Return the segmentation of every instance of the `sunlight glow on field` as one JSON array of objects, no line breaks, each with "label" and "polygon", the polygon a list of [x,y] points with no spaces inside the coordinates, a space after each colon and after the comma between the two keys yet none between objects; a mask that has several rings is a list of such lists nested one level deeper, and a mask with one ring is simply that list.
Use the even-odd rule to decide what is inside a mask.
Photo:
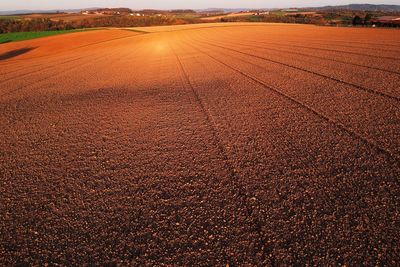
[{"label": "sunlight glow on field", "polygon": [[160,40],[160,42],[154,43],[153,50],[157,53],[164,53],[168,47],[168,43],[163,40]]}]

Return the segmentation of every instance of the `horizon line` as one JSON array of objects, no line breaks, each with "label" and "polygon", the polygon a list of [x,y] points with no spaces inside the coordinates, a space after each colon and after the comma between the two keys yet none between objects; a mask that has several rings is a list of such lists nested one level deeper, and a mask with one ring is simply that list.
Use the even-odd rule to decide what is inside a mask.
[{"label": "horizon line", "polygon": [[230,10],[239,9],[245,9],[249,10],[260,9],[271,9],[294,8],[309,8],[332,7],[338,6],[361,5],[381,5],[396,6],[400,6],[396,4],[381,4],[359,3],[349,3],[351,4],[333,5],[299,6],[292,6],[270,7],[226,7],[227,8],[222,7],[218,7],[196,8],[172,8],[168,9],[162,8],[135,8],[124,6],[115,6],[117,7],[109,6],[88,7],[82,8],[64,8],[56,9],[58,8],[40,9],[10,9],[6,10],[0,9],[0,12],[24,11],[53,11],[74,10],[80,10],[104,8],[108,8],[112,9],[117,8],[128,8],[132,10],[158,10],[162,11],[181,10],[204,10],[213,9],[217,10],[232,9]]}]

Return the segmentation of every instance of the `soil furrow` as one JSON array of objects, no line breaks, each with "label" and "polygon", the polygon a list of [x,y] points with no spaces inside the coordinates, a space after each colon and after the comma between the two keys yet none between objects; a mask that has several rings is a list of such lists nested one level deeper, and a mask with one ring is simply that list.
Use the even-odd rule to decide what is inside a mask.
[{"label": "soil furrow", "polygon": [[[400,84],[400,77],[395,73],[374,70],[371,68],[361,69],[357,66],[353,66],[352,64],[341,63],[328,60],[332,57],[324,57],[328,59],[324,61],[322,53],[313,53],[322,58],[321,59],[311,56],[293,54],[289,52],[275,51],[273,46],[271,50],[270,46],[258,47],[261,49],[254,49],[256,46],[239,43],[234,39],[231,41],[232,45],[228,47],[231,48],[284,63],[341,80],[351,84],[355,84],[365,88],[380,92],[397,97],[399,96],[398,88],[398,84]],[[357,59],[345,58],[345,62],[351,61],[358,63]],[[216,40],[212,41],[208,37],[208,41],[223,45],[220,41]],[[373,66],[380,67],[379,62],[374,62]],[[396,69],[394,65],[391,69]]]},{"label": "soil furrow", "polygon": [[[249,196],[243,187],[235,183],[240,180],[240,174],[235,170],[239,168],[234,165],[233,161],[225,148],[224,143],[219,136],[219,132],[215,124],[214,120],[212,116],[207,110],[200,97],[195,89],[191,83],[188,75],[180,59],[175,50],[171,47],[172,50],[175,56],[181,72],[183,76],[185,84],[189,87],[203,113],[208,124],[213,134],[214,139],[219,151],[221,154],[226,165],[226,168],[229,169],[230,175],[228,179],[232,184],[232,188],[238,190],[237,194],[240,198],[238,201],[239,205],[243,205],[247,213],[246,216],[252,220],[255,229],[256,229],[258,238],[260,243],[261,262],[264,263],[267,256],[267,253],[264,238],[265,240],[265,235],[262,230],[262,224],[258,217],[253,215],[253,208],[246,204],[251,202],[251,196]],[[271,265],[273,265],[273,255],[268,255]]]},{"label": "soil furrow", "polygon": [[[266,81],[275,88],[279,88],[283,92],[325,114],[368,139],[373,140],[380,146],[384,147],[395,154],[399,154],[397,134],[394,134],[398,128],[395,123],[397,122],[396,115],[400,111],[395,101],[388,101],[386,98],[380,97],[371,98],[365,91],[356,91],[350,94],[345,86],[333,86],[325,83],[320,79],[299,75],[293,75],[293,73],[286,73],[279,68],[265,64],[260,60],[255,60],[244,55],[233,53],[226,50],[219,52],[218,56],[223,56],[223,61],[227,62],[230,66],[234,66],[250,73],[259,80]],[[360,105],[354,104],[363,102],[366,104]],[[216,52],[212,48],[209,52]],[[387,121],[393,121],[389,125]],[[291,80],[290,85],[286,82]],[[310,82],[314,86],[309,86]],[[291,84],[296,84],[295,88]],[[391,135],[391,139],[386,137]]]},{"label": "soil furrow", "polygon": [[[116,38],[80,46],[75,47],[71,49],[66,50],[55,53],[50,53],[50,55],[38,56],[40,57],[29,58],[29,60],[40,60],[39,62],[33,65],[26,66],[25,59],[20,59],[22,60],[15,59],[10,62],[4,64],[9,64],[8,68],[15,66],[19,66],[19,63],[21,63],[22,67],[18,69],[7,72],[1,74],[5,75],[17,73],[17,76],[7,78],[1,82],[8,81],[12,79],[21,77],[54,67],[58,66],[58,65],[67,63],[82,59],[89,58],[94,55],[98,54],[98,51],[89,50],[84,53],[91,52],[89,55],[82,56],[83,51],[78,51],[82,48],[85,48],[93,45],[97,45],[130,37],[138,37],[143,35],[139,35],[127,36]],[[32,67],[40,67],[44,65],[49,65],[49,63],[56,63],[49,66],[32,71]],[[59,56],[66,57],[66,59],[62,59],[58,58],[54,60],[52,59]],[[71,55],[75,55],[75,54],[79,55],[75,58],[71,60]],[[26,73],[19,73],[27,70],[29,71]]]},{"label": "soil furrow", "polygon": [[[380,48],[383,46],[398,48],[398,46],[397,44],[393,44],[393,41],[391,44],[387,43],[374,43],[358,41],[341,40],[327,39],[312,39],[317,41],[321,41],[324,43],[330,43],[335,42],[343,44],[344,43],[356,44],[363,45],[370,45],[375,47],[379,49]],[[300,40],[295,40],[298,41],[302,41]],[[396,51],[398,51],[397,49]]]},{"label": "soil furrow", "polygon": [[[398,100],[348,85],[352,83],[399,98],[397,85],[400,81],[398,60],[380,58],[390,56],[389,51],[376,50],[349,48],[349,51],[374,54],[370,56],[295,47],[290,44],[318,47],[315,43],[324,43],[332,49],[347,50],[334,40],[381,42],[384,49],[399,50],[383,44],[397,44],[400,40],[396,30],[322,27],[302,25],[254,23],[221,23],[142,28],[148,33],[139,38],[128,38],[129,32],[116,29],[88,32],[3,44],[0,53],[31,47],[36,48],[7,59],[0,65],[1,87],[0,115],[0,266],[41,265],[202,266],[395,266],[400,260],[400,157],[400,108]],[[377,68],[387,69],[398,73],[386,72]],[[350,47],[357,44],[342,42]]]},{"label": "soil furrow", "polygon": [[[109,43],[110,42],[128,38],[137,37],[141,36],[141,34],[132,34],[134,35],[114,38],[97,42],[87,44],[79,46],[60,52],[58,53],[63,53],[80,49],[101,44]],[[29,58],[28,59],[32,60],[45,58],[50,57],[54,57],[52,56],[59,54],[57,53],[55,54],[47,55]],[[24,61],[27,59],[13,59],[12,62],[10,62],[0,63],[0,67],[1,66],[4,64],[13,64],[19,61],[23,62]]]},{"label": "soil furrow", "polygon": [[[51,79],[54,79],[55,77],[67,74],[76,69],[91,65],[95,62],[98,62],[99,59],[103,60],[109,58],[107,59],[112,59],[111,63],[115,64],[116,62],[113,58],[113,56],[119,54],[120,52],[121,51],[117,48],[112,49],[114,50],[108,51],[104,54],[95,53],[94,55],[97,55],[95,58],[90,58],[90,60],[85,62],[81,64],[74,64],[66,68],[61,72],[56,70],[56,72],[50,75],[46,74],[44,78],[37,80],[33,82],[31,81],[27,84],[16,88],[0,95],[0,98],[2,98],[9,95],[31,87]],[[124,58],[125,57],[121,56],[117,59],[120,60]],[[86,56],[84,57],[78,59],[78,60],[86,58],[90,56]],[[49,69],[47,68],[46,68],[42,70]],[[65,63],[64,61],[63,64]]]},{"label": "soil furrow", "polygon": [[270,62],[286,66],[287,67],[303,71],[318,76],[331,80],[336,82],[341,83],[366,92],[377,95],[385,97],[393,100],[400,101],[400,97],[394,96],[378,91],[368,88],[352,83],[336,78],[329,76],[313,71],[303,68],[295,66],[278,61],[267,58],[249,53],[234,49],[224,46],[217,45],[213,43],[202,41],[204,43],[224,49],[232,51],[257,58]]},{"label": "soil furrow", "polygon": [[280,45],[292,47],[304,48],[308,49],[324,51],[335,52],[343,53],[348,54],[357,55],[365,57],[369,57],[383,59],[395,60],[396,61],[400,60],[400,58],[387,56],[384,56],[369,54],[362,53],[349,51],[343,50],[334,49],[324,48],[309,46],[302,45],[288,44],[282,44]]},{"label": "soil furrow", "polygon": [[[373,50],[374,52],[378,50],[379,51],[392,52],[396,54],[400,53],[400,50],[390,49],[379,47],[358,46],[355,46],[340,44],[338,44],[334,46],[334,48],[339,47],[339,48],[342,47],[356,49],[364,49]],[[326,46],[329,44],[325,43],[321,43],[313,41],[312,41],[308,44],[322,46]]]},{"label": "soil furrow", "polygon": [[[376,70],[389,73],[400,75],[400,72],[383,68],[382,68],[360,64],[355,63],[337,59],[327,57],[319,56],[315,54],[312,54],[297,52],[290,50],[285,50],[279,49],[269,46],[268,47],[262,46],[254,45],[255,42],[246,43],[234,42],[234,40],[231,40],[236,44],[243,45],[251,47],[258,48],[266,50],[271,50],[273,51],[286,53],[298,55],[315,58],[320,59],[326,61],[331,61],[359,67],[369,69]],[[269,43],[272,44],[274,43]]]},{"label": "soil furrow", "polygon": [[204,54],[228,68],[229,68],[267,89],[272,91],[290,101],[298,105],[324,120],[325,121],[336,126],[336,127],[352,136],[357,139],[361,140],[377,151],[384,154],[396,162],[400,163],[400,156],[389,150],[383,147],[379,146],[376,142],[365,137],[355,132],[347,127],[341,123],[336,121],[325,115],[316,110],[310,106],[299,101],[291,96],[284,93],[278,89],[270,86],[264,82],[253,76],[243,72],[241,70],[234,68],[206,52],[202,50],[195,46],[195,49]]}]

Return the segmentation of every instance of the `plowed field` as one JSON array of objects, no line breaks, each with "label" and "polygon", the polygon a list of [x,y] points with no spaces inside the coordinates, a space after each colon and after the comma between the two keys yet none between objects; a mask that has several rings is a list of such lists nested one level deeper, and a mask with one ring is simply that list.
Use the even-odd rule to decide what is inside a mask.
[{"label": "plowed field", "polygon": [[400,37],[399,30],[322,27],[273,24],[208,24],[202,25],[142,28],[143,33],[125,30],[104,30],[64,35],[0,45],[0,265],[9,266],[18,264],[103,265],[108,264],[142,266],[165,265],[196,266],[272,266],[397,265],[400,261]]}]

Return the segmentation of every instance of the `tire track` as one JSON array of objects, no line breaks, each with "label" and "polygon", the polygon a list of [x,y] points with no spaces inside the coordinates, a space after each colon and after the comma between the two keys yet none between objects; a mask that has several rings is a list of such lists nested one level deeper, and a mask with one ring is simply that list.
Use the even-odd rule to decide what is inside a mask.
[{"label": "tire track", "polygon": [[[120,37],[102,41],[85,45],[84,45],[70,49],[58,52],[51,55],[47,55],[30,58],[28,58],[28,60],[36,59],[43,59],[49,57],[53,57],[54,55],[58,55],[62,53],[74,51],[83,48],[94,45],[96,45],[118,40],[128,38],[143,36],[143,34],[136,34],[138,35]],[[15,73],[21,71],[23,71],[32,67],[32,66],[28,67],[24,67],[7,73],[3,73],[3,75]],[[27,59],[15,59],[14,61],[10,62],[5,62],[9,65],[22,62],[27,60]],[[78,58],[77,60],[81,59],[82,58],[89,57],[92,55],[89,55]],[[34,67],[42,65],[42,63],[39,63],[34,65]],[[56,64],[48,67],[51,67],[49,68],[59,65],[59,62]],[[69,63],[70,61],[68,60],[64,62],[61,63]],[[97,54],[97,52],[96,52],[92,54]],[[1,67],[4,64],[0,64]],[[41,69],[42,70],[37,70],[39,71],[43,70]],[[20,75],[17,76],[20,77]]]},{"label": "tire track", "polygon": [[[222,52],[222,50],[219,54],[222,58],[232,60],[232,62],[238,61],[242,62],[247,65],[249,65],[250,71],[254,66],[261,71],[260,75],[261,74],[266,71],[264,64],[257,63],[249,57],[244,57],[240,55],[234,55],[228,51]],[[393,154],[398,154],[396,143],[396,141],[387,143],[388,141],[383,135],[372,137],[373,136],[368,137],[371,131],[361,131],[365,134],[360,134],[369,139],[377,140],[378,145],[380,142],[385,147],[392,151]],[[364,130],[368,129],[372,122],[379,130],[381,123],[377,123],[377,121],[386,122],[389,118],[380,116],[373,121],[364,122],[363,126]],[[315,109],[324,114],[332,114],[324,108],[319,109],[317,104]],[[270,77],[262,78],[260,79],[270,81],[270,79],[274,80],[274,76]],[[346,124],[351,130],[354,124],[350,122]],[[237,63],[235,66],[241,67],[243,65],[241,63]],[[330,99],[329,91],[325,98],[326,99]],[[297,99],[300,101],[303,99],[300,95]],[[386,98],[380,98],[380,101],[386,101]],[[285,91],[290,88],[281,87]],[[340,91],[345,91],[345,88],[341,87]],[[341,98],[337,98],[336,101],[339,102],[341,101]],[[303,81],[306,85],[308,82],[308,80]],[[346,108],[347,112],[353,109]],[[365,117],[366,113],[358,113],[358,115],[364,114]],[[334,113],[335,115],[339,115],[342,113]],[[313,102],[311,102],[310,105],[313,106]],[[228,64],[232,64],[230,60]],[[339,121],[343,121],[340,118]],[[278,75],[280,73],[275,73]],[[279,87],[278,85],[274,87]],[[296,97],[296,94],[293,95]]]},{"label": "tire track", "polygon": [[229,65],[199,48],[189,44],[187,44],[191,47],[195,49],[201,53],[213,59],[213,60],[243,76],[254,83],[260,85],[265,88],[271,91],[285,99],[290,102],[315,115],[324,121],[334,126],[344,132],[348,134],[352,137],[361,141],[368,146],[383,154],[389,158],[393,160],[400,165],[400,156],[390,150],[383,147],[378,144],[374,141],[368,138],[361,135],[347,127],[343,124],[323,114],[312,107],[306,104],[301,102],[287,94],[276,88],[267,84],[263,81],[255,77]]},{"label": "tire track", "polygon": [[260,56],[248,53],[242,51],[227,47],[218,45],[204,41],[199,41],[202,42],[202,43],[228,50],[252,57],[257,58],[270,62],[281,65],[291,68],[309,73],[318,76],[322,77],[326,79],[334,81],[357,89],[363,91],[376,95],[387,98],[393,100],[400,101],[400,97],[394,96],[378,91],[368,88],[352,83],[336,78],[323,74],[306,69],[278,61],[270,59]]},{"label": "tire track", "polygon": [[[40,83],[58,76],[69,72],[81,67],[93,64],[93,62],[95,62],[99,59],[103,58],[106,56],[101,54],[101,55],[97,57],[85,62],[85,63],[78,65],[76,64],[66,69],[62,72],[58,72],[51,76],[47,76],[44,78],[37,80],[36,81],[29,84],[24,85],[9,91],[5,92],[5,93],[0,95],[0,98],[7,96],[16,92],[18,92],[27,88],[31,86],[34,86]],[[106,55],[109,58],[113,56],[114,55],[118,54],[119,50],[120,49],[116,49]],[[122,55],[119,59],[124,58]]]},{"label": "tire track", "polygon": [[[334,42],[351,43],[361,44],[374,45],[379,46],[383,44],[383,45],[390,46],[399,47],[393,43],[397,43],[400,44],[400,41],[394,41],[396,40],[391,41],[387,40],[386,41],[382,41],[382,43],[372,43],[364,40],[356,41],[342,40],[343,39],[339,40],[333,40]],[[328,41],[330,40],[322,39],[317,39],[316,40],[324,41]],[[391,43],[388,43],[389,42]]]},{"label": "tire track", "polygon": [[183,65],[178,55],[172,46],[170,45],[172,51],[176,58],[179,69],[182,75],[184,84],[188,86],[202,112],[211,131],[217,147],[219,152],[223,159],[225,166],[228,170],[230,174],[229,181],[234,184],[232,188],[237,188],[238,192],[239,200],[239,204],[244,207],[244,209],[246,212],[246,217],[250,219],[253,222],[254,228],[258,237],[261,255],[261,262],[265,262],[267,254],[269,260],[273,265],[274,259],[271,253],[273,249],[266,249],[265,237],[266,235],[262,229],[262,224],[258,217],[253,215],[254,209],[246,204],[251,202],[251,198],[243,188],[241,185],[236,183],[240,180],[240,174],[235,170],[239,169],[233,165],[233,160],[230,160],[229,154],[223,144],[222,138],[220,138],[218,129],[212,116],[205,106],[199,95],[190,81],[189,77],[183,66]]},{"label": "tire track", "polygon": [[[96,51],[90,54],[87,54],[83,56],[79,56],[76,58],[66,60],[62,62],[58,62],[55,64],[44,67],[40,69],[38,69],[11,77],[5,79],[1,81],[0,80],[0,84],[2,84],[8,81],[12,80],[16,78],[20,78],[28,75],[43,71],[44,70],[50,69],[56,66],[64,65],[64,64],[73,62],[77,61],[81,59],[89,58],[93,56],[98,54],[98,51]],[[42,63],[38,63],[37,65],[34,66],[42,65]],[[101,57],[97,57],[95,60],[102,57],[101,55]],[[139,42],[135,44],[137,45],[141,43]],[[18,70],[14,72],[18,72],[20,70]],[[26,69],[30,68],[32,67],[28,67]]]},{"label": "tire track", "polygon": [[[396,60],[396,61],[400,60],[400,58],[394,57],[390,55],[386,56],[380,56],[375,54],[369,54],[371,53],[366,54],[356,51],[336,50],[328,48],[322,48],[319,46],[304,46],[304,39],[299,39],[298,41],[291,39],[293,40],[286,40],[286,37],[284,42],[281,42],[280,39],[284,36],[273,36],[273,38],[259,38],[255,39],[251,38],[244,38],[247,40],[252,42],[253,43],[266,44],[270,45],[273,44],[279,46],[279,47],[284,46],[293,47],[295,46],[299,48],[315,50],[321,50],[325,49],[325,51],[335,53],[352,53],[356,55],[377,58],[381,58],[391,60]],[[276,41],[276,39],[280,40],[277,42],[270,43],[272,42],[269,40],[274,40]],[[228,32],[233,37],[232,32]],[[308,40],[312,42],[313,42],[314,39]],[[330,45],[325,43],[324,43],[323,45]],[[393,51],[396,52],[400,52],[400,51]],[[364,47],[360,47],[358,48],[362,48]],[[381,49],[376,49],[379,50]]]},{"label": "tire track", "polygon": [[[79,46],[74,48],[58,52],[51,55],[46,55],[28,58],[26,59],[14,59],[13,62],[5,62],[6,64],[9,63],[14,63],[20,61],[26,61],[27,59],[31,60],[32,59],[36,59],[40,58],[40,59],[53,56],[54,55],[67,52],[76,50],[82,48],[105,43],[117,40],[123,39],[136,37],[141,36],[143,36],[143,34],[136,34],[134,35],[128,36],[118,37],[97,42]],[[0,65],[1,66],[5,63],[1,64]]]},{"label": "tire track", "polygon": [[[344,47],[358,49],[363,49],[376,50],[388,52],[400,53],[400,50],[396,50],[383,48],[379,48],[377,49],[376,47],[360,46],[359,47],[355,46],[340,44],[335,45],[333,46]],[[311,41],[311,44],[320,45],[328,45],[325,43],[321,43],[313,41]]]},{"label": "tire track", "polygon": [[[64,69],[62,73],[60,72],[58,72],[51,76],[47,76],[43,78],[30,83],[19,87],[12,90],[8,91],[3,94],[0,95],[0,98],[14,93],[22,90],[30,86],[34,86],[42,82],[58,76],[62,74],[65,74],[71,71],[80,67],[85,66],[91,64],[97,60],[98,59],[104,57],[103,55],[100,56],[95,58],[88,62],[82,63],[84,64],[78,65],[76,64],[68,68]],[[113,53],[109,53],[108,56],[113,55]],[[35,73],[39,71],[36,71],[32,73]],[[53,67],[55,66],[50,66]]]},{"label": "tire track", "polygon": [[[329,60],[347,64],[357,66],[379,70],[396,74],[400,74],[400,72],[398,72],[386,69],[376,67],[372,67],[360,64],[334,59],[324,57],[320,57],[313,55],[307,54],[305,53],[293,52],[290,50],[279,50],[275,49],[277,51],[281,52],[297,54],[302,55],[309,57],[314,57],[326,60]],[[280,47],[280,46],[285,45],[281,43],[265,42],[258,41],[256,42],[252,42],[251,45],[252,47],[253,43],[261,44],[276,45]],[[269,47],[271,46],[266,47],[264,46],[260,46],[260,48],[269,49],[271,48]],[[270,49],[272,50],[274,50],[274,49]],[[245,44],[248,45],[250,44]]]},{"label": "tire track", "polygon": [[[344,61],[336,59],[318,56],[315,55],[298,52],[296,52],[288,50],[282,50],[274,48],[262,46],[256,46],[258,45],[239,43],[235,42],[235,44],[257,48],[268,50],[293,54],[309,57],[315,58],[328,61],[336,62],[359,67],[376,70],[393,74],[400,75],[400,72],[390,70],[376,67],[368,66],[360,64]],[[275,43],[271,43],[269,44],[273,44]]]},{"label": "tire track", "polygon": [[[306,40],[312,44],[327,45],[332,46],[345,47],[357,49],[372,49],[379,50],[387,52],[393,52],[397,53],[400,52],[400,50],[394,49],[391,48],[399,48],[399,46],[393,44],[394,42],[391,44],[386,44],[382,43],[382,44],[363,42],[358,42],[344,41],[346,40],[341,41],[326,39],[319,39],[311,38],[313,39],[308,39]],[[296,43],[300,43],[304,42],[305,39],[298,38],[298,36],[292,36],[291,40],[285,40],[288,42]],[[358,44],[363,46],[353,46]],[[340,43],[338,44],[333,44],[333,42]],[[254,40],[254,39],[250,41],[257,41],[258,39]],[[382,48],[384,47],[382,46],[390,46],[388,47]],[[350,44],[355,44],[353,45]]]},{"label": "tire track", "polygon": [[[67,63],[74,62],[84,58],[86,58],[86,56],[82,56],[82,57],[75,58],[73,59],[67,60],[58,64],[51,65],[43,68],[31,71],[11,77],[5,79],[1,81],[0,80],[0,84],[2,84],[8,81],[18,78],[24,77],[28,75],[43,71],[44,70],[50,69],[55,67],[56,66],[63,65]],[[9,73],[6,74],[9,74],[14,73],[19,71],[18,69],[17,71]],[[94,53],[89,56],[91,56],[98,53]],[[34,66],[42,65],[40,63]]]},{"label": "tire track", "polygon": [[[395,60],[397,61],[400,60],[400,58],[385,56],[380,56],[355,52],[342,50],[338,50],[325,48],[316,47],[300,45],[292,44],[277,43],[273,43],[262,41],[258,41],[257,39],[257,43],[264,44],[272,44],[280,46],[296,47],[301,48],[309,49],[314,50],[318,50],[332,52],[340,53],[351,54],[366,57],[378,58],[382,59]],[[288,42],[290,41],[285,41]]]},{"label": "tire track", "polygon": [[391,44],[385,43],[379,43],[361,42],[354,41],[342,40],[338,40],[316,39],[312,39],[315,40],[325,42],[335,42],[346,43],[350,43],[366,45],[372,45],[376,46],[381,47],[382,45],[387,46],[398,48],[399,47],[398,45],[394,45],[393,42]]},{"label": "tire track", "polygon": [[[371,57],[378,58],[393,60],[400,60],[400,58],[393,57],[387,56],[379,56],[370,54],[366,54],[352,51],[340,50],[331,49],[327,48],[324,48],[309,46],[296,45],[296,43],[298,42],[294,41],[285,40],[285,42],[290,42],[295,44],[273,43],[280,46],[284,45],[283,46],[295,47],[311,49],[316,50],[320,50],[333,52],[337,52],[365,56]],[[257,38],[257,42],[260,43],[270,44],[270,43],[262,41],[259,41]]]},{"label": "tire track", "polygon": [[[331,45],[330,40],[324,40],[312,39],[310,40],[306,40],[312,45],[321,45],[325,46],[338,47],[338,48],[343,47],[357,49],[361,49],[376,50],[394,53],[399,53],[400,51],[400,50],[385,48],[380,47],[382,46],[377,45],[373,46],[373,44],[368,45],[367,43],[357,43],[365,46],[358,46],[342,44],[345,42],[341,42],[340,44],[332,44]],[[287,40],[287,42],[294,43],[304,42],[304,40],[295,40],[291,39],[293,40]]]},{"label": "tire track", "polygon": [[[27,69],[31,69],[31,68],[43,65],[43,63],[37,63],[28,67],[25,67],[18,69],[7,72],[1,73],[1,75],[6,75],[15,73],[26,70]],[[16,76],[13,78],[20,77],[26,73],[23,73],[23,74]],[[67,60],[68,61],[60,62],[62,63],[66,63],[69,61]],[[38,70],[34,70],[36,71],[31,71],[31,73],[33,73]],[[73,60],[74,59],[69,59],[69,60]],[[55,62],[50,62],[53,63]],[[54,64],[53,66],[55,66]],[[3,82],[2,80],[1,82]]]},{"label": "tire track", "polygon": [[[58,58],[59,57],[51,58],[54,60],[48,60],[42,59],[46,61],[37,61],[34,65],[26,66],[25,66],[23,62],[13,62],[8,65],[15,65],[12,67],[21,67],[11,71],[3,73],[0,74],[4,75],[11,74],[19,72],[22,72],[28,69],[28,70],[34,67],[40,66],[44,64],[55,64],[51,66],[57,66],[58,64],[62,64],[74,59],[75,58],[83,58],[97,53],[97,50],[96,52],[90,55],[83,56],[83,57],[78,54],[80,52],[76,52],[76,54],[65,55],[61,55],[64,56],[65,57]],[[57,54],[52,54],[51,57],[55,55]],[[61,61],[59,60],[65,60],[63,61],[59,62]],[[24,59],[27,60],[31,60],[29,59]],[[22,67],[19,66],[22,65]],[[58,63],[56,64],[53,63]]]},{"label": "tire track", "polygon": [[[383,59],[396,60],[396,61],[400,60],[400,58],[385,56],[379,56],[375,55],[367,54],[356,52],[341,50],[332,49],[316,47],[299,45],[291,44],[278,44],[280,45],[292,47],[304,48],[308,49],[324,51],[335,52],[355,55],[364,56]],[[269,43],[263,42],[259,42],[262,43],[268,44]]]},{"label": "tire track", "polygon": [[[69,57],[63,61],[60,62],[60,59],[56,58],[53,60],[49,62],[49,60],[44,61],[40,61],[34,65],[29,66],[25,67],[26,66],[16,69],[15,69],[6,73],[3,73],[3,75],[11,74],[15,73],[22,72],[33,67],[42,66],[43,64],[47,64],[49,63],[54,65],[50,65],[47,67],[52,67],[57,66],[61,64],[67,63],[72,61],[77,60],[97,54],[97,51],[93,53],[88,55],[83,56],[79,56],[79,54],[73,54]],[[43,70],[44,69],[37,69],[33,71],[30,72],[32,73]],[[25,74],[16,74],[18,75],[14,77],[19,77]],[[14,62],[10,65],[17,63],[21,63],[19,62]],[[29,59],[24,59],[27,60],[31,60]],[[51,55],[52,56],[55,54]]]}]

